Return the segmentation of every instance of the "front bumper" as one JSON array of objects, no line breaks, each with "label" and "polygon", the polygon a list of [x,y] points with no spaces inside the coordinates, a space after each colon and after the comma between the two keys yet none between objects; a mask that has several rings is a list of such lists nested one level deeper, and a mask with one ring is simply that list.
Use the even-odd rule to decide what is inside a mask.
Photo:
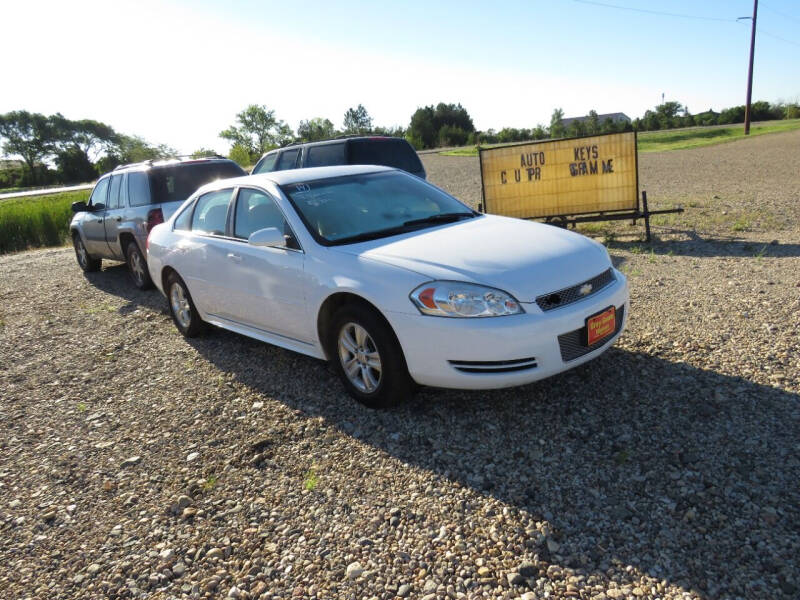
[{"label": "front bumper", "polygon": [[[596,358],[611,346],[625,328],[629,313],[629,287],[626,277],[614,269],[616,281],[599,292],[564,307],[544,312],[534,303],[523,304],[526,314],[501,317],[465,319],[394,313],[386,315],[399,339],[411,377],[420,385],[460,389],[492,389],[521,385],[557,374]],[[616,307],[619,315],[616,332],[602,343],[580,355],[572,347],[564,354],[565,343],[577,336],[576,331],[584,328],[586,318],[612,305]]]}]

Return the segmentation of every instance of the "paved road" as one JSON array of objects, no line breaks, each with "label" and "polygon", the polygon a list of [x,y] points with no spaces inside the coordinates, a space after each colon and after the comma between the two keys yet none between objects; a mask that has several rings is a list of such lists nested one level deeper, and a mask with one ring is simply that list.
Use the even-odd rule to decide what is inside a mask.
[{"label": "paved road", "polygon": [[80,185],[55,188],[51,188],[36,190],[0,194],[0,200],[4,199],[21,197],[45,195],[78,190],[91,189],[95,184],[84,184]]}]

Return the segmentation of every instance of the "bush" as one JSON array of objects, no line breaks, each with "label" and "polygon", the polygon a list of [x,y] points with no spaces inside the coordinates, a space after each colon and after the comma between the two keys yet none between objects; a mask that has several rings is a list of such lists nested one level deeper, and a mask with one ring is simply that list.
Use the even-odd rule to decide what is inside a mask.
[{"label": "bush", "polygon": [[460,127],[448,125],[443,125],[440,129],[438,138],[439,142],[439,146],[461,146],[466,144],[469,134]]},{"label": "bush", "polygon": [[240,144],[234,144],[231,149],[228,157],[242,167],[247,167],[252,165],[261,157],[255,156],[254,157],[246,147]]}]

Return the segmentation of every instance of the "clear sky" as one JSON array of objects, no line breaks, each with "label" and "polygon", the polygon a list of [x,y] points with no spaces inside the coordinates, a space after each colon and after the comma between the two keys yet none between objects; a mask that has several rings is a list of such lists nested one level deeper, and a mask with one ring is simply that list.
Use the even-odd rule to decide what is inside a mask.
[{"label": "clear sky", "polygon": [[[0,113],[18,109],[104,121],[120,131],[190,152],[202,146],[225,152],[229,148],[217,133],[234,122],[236,113],[250,103],[265,104],[295,130],[300,120],[324,116],[340,127],[347,107],[364,104],[376,125],[407,125],[416,107],[441,102],[460,102],[470,113],[478,129],[548,125],[553,108],[562,107],[567,117],[597,112],[623,112],[633,118],[661,102],[661,95],[684,104],[694,113],[744,103],[751,21],[736,22],[735,18],[752,15],[753,0],[598,0],[596,4],[571,0],[464,1],[406,0],[402,2],[309,0],[273,0],[73,1],[6,0],[0,30]],[[800,0],[760,0],[753,100],[800,100]],[[636,12],[597,4],[686,15],[691,18]]]}]

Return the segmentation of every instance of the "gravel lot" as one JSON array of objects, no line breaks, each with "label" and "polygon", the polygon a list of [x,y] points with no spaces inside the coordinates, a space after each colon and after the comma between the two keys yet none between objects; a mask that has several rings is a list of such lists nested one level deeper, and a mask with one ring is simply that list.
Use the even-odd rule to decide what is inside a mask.
[{"label": "gravel lot", "polygon": [[[612,257],[631,279],[633,306],[629,329],[615,347],[588,365],[531,386],[487,393],[423,390],[409,404],[387,413],[366,410],[349,400],[326,364],[219,330],[188,342],[175,331],[159,293],[135,291],[119,265],[84,278],[67,248],[0,256],[0,598],[427,598],[797,598],[800,594],[800,239],[796,218],[768,230],[758,224],[730,239],[730,223],[704,221],[700,233],[659,229],[661,240],[650,248],[624,241],[613,244]],[[642,177],[652,195],[706,202],[717,194],[735,210],[787,211],[798,198],[797,134],[781,134],[699,150],[642,157]],[[476,201],[476,160],[429,155],[424,158],[431,180]],[[750,152],[748,175],[735,174],[737,156]]]}]

